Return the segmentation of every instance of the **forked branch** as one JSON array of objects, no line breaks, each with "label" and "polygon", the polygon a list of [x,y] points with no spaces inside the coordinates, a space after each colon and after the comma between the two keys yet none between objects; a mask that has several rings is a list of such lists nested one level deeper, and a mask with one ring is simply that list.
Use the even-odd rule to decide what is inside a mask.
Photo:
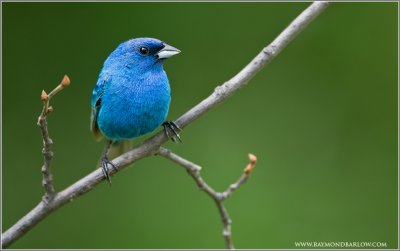
[{"label": "forked branch", "polygon": [[[198,118],[232,95],[240,88],[246,85],[262,68],[273,60],[284,48],[328,6],[328,2],[318,1],[313,3],[306,9],[266,47],[262,49],[258,55],[236,75],[222,85],[217,87],[212,94],[180,117],[174,122],[178,127],[183,128],[193,122]],[[104,177],[101,169],[97,169],[92,172],[58,193],[54,194],[51,199],[46,202],[42,201],[26,215],[6,231],[2,235],[2,248],[7,247],[22,236],[50,214],[60,207],[91,190],[104,179]],[[119,170],[125,168],[134,162],[146,157],[151,156],[159,152],[160,146],[168,140],[163,131],[149,138],[128,152],[112,160]],[[46,189],[46,193],[51,194],[54,189],[49,185]],[[50,180],[50,172],[43,175],[46,176],[46,185]],[[115,169],[109,168],[109,175],[115,174]],[[227,191],[225,195],[229,196],[231,192]]]},{"label": "forked branch", "polygon": [[229,249],[234,249],[232,238],[231,226],[232,222],[227,210],[224,205],[224,200],[229,197],[232,193],[248,180],[250,174],[255,167],[257,159],[255,155],[249,153],[249,163],[244,170],[244,172],[240,178],[234,183],[229,186],[226,191],[222,192],[217,192],[205,182],[200,173],[201,167],[177,155],[166,148],[160,147],[158,154],[163,157],[168,159],[178,164],[186,169],[189,174],[194,180],[200,189],[209,195],[215,202],[219,212],[221,220],[223,224],[223,235],[225,240],[226,248]]},{"label": "forked branch", "polygon": [[43,178],[42,179],[42,185],[45,190],[45,194],[43,197],[44,202],[47,203],[54,198],[55,190],[53,184],[53,177],[51,173],[51,162],[53,157],[53,153],[51,150],[51,146],[53,142],[49,135],[47,124],[47,116],[54,110],[50,105],[50,100],[55,94],[70,85],[70,81],[69,76],[65,75],[60,84],[48,94],[43,90],[41,95],[41,99],[43,102],[43,108],[38,120],[37,124],[41,130],[43,141],[43,147],[42,152],[44,160],[44,163],[41,169]]}]

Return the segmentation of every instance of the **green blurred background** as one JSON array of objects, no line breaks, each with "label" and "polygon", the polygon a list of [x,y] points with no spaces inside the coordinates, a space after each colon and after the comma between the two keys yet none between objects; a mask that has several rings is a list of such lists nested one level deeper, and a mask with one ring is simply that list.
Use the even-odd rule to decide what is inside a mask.
[{"label": "green blurred background", "polygon": [[[241,175],[249,152],[256,154],[259,160],[257,167],[248,183],[237,191],[225,204],[231,215],[234,244],[238,248],[295,248],[294,241],[372,241],[387,242],[387,248],[397,248],[398,177],[397,158],[397,36],[397,3],[333,3],[265,69],[234,96],[186,128],[182,134],[184,143],[179,145],[170,142],[164,145],[182,156],[203,166],[202,175],[216,190],[223,190]],[[43,193],[40,170],[42,163],[40,132],[35,123],[41,110],[40,94],[42,89],[49,91],[58,84],[64,74],[71,76],[71,86],[51,100],[55,110],[49,118],[49,130],[54,143],[53,173],[57,190],[62,189],[94,170],[104,143],[96,143],[89,129],[90,97],[103,61],[120,42],[136,37],[156,37],[182,50],[181,54],[166,62],[165,67],[170,79],[173,95],[168,119],[175,119],[210,94],[214,88],[234,75],[283,30],[310,3],[264,3],[3,3],[3,97],[3,174],[3,232],[39,202]],[[182,168],[160,157],[153,157],[142,160],[115,176],[111,188],[104,182],[91,192],[56,211],[14,244],[12,248],[224,248],[221,223],[214,203],[200,191]],[[135,144],[143,140],[146,136],[135,140]]]}]

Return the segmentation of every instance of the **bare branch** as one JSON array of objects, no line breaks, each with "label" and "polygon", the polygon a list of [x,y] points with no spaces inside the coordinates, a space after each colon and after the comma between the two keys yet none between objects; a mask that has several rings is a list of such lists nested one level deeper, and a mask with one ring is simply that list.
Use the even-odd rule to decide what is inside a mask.
[{"label": "bare branch", "polygon": [[43,108],[38,120],[37,124],[40,128],[42,134],[43,142],[43,147],[42,152],[44,160],[44,163],[41,169],[43,175],[42,184],[45,190],[45,194],[43,197],[44,202],[47,203],[54,198],[55,190],[53,184],[53,178],[51,172],[51,162],[53,157],[53,153],[51,150],[51,146],[53,142],[49,135],[47,124],[47,116],[54,110],[50,105],[50,99],[58,92],[69,85],[70,81],[66,74],[63,79],[59,85],[48,95],[43,89],[41,96],[41,100],[43,101]]},{"label": "bare branch", "polygon": [[[243,86],[263,68],[267,64],[294,38],[316,17],[327,7],[328,2],[321,2],[313,3],[296,18],[270,45],[266,47],[245,67],[236,75],[221,86],[217,87],[212,94],[187,112],[175,121],[176,126],[183,128],[214,107],[218,104],[225,100]],[[26,215],[10,228],[2,234],[2,248],[7,247],[22,236],[39,222],[49,215],[53,211],[77,197],[84,194],[92,189],[104,179],[101,169],[97,169],[57,194],[54,197],[51,201],[46,204],[41,202]],[[128,152],[112,160],[118,169],[122,169],[135,162],[143,158],[157,153],[160,146],[168,140],[163,131],[156,134]],[[114,174],[115,170],[111,168],[109,170],[110,175]]]},{"label": "bare branch", "polygon": [[221,193],[215,191],[205,182],[200,173],[201,167],[177,155],[171,151],[161,146],[157,154],[174,162],[185,168],[201,190],[208,194],[215,202],[220,214],[221,220],[223,224],[223,235],[225,239],[226,247],[228,249],[234,249],[232,240],[231,227],[232,222],[228,213],[223,203],[225,199],[233,193],[240,186],[246,182],[249,177],[251,171],[254,169],[257,159],[254,154],[249,154],[249,160],[250,162],[244,170],[244,172],[237,182],[231,184],[227,190]]},{"label": "bare branch", "polygon": [[254,77],[261,69],[269,63],[306,27],[328,6],[329,2],[317,1],[313,3],[296,18],[286,29],[281,32],[275,40],[266,47],[262,49],[260,53],[247,65],[237,74],[232,78],[220,86],[216,87],[214,92],[210,96],[188,111],[174,122],[181,128],[183,128],[214,107],[225,100],[233,94],[240,88],[246,85],[250,79]]}]

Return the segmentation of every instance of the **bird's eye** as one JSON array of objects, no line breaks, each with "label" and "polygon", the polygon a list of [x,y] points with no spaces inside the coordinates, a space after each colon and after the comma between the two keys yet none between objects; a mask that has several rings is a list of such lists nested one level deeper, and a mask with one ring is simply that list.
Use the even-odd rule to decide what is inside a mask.
[{"label": "bird's eye", "polygon": [[146,47],[141,47],[140,46],[139,51],[142,55],[148,55],[149,53],[149,49]]}]

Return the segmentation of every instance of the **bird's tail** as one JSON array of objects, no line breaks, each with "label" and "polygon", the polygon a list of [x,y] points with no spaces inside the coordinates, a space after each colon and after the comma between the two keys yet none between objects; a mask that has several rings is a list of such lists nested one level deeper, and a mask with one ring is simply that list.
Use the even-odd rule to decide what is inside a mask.
[{"label": "bird's tail", "polygon": [[123,140],[121,141],[120,141],[113,143],[110,149],[108,156],[110,160],[111,160],[128,151],[133,147],[133,144],[131,140]]}]

